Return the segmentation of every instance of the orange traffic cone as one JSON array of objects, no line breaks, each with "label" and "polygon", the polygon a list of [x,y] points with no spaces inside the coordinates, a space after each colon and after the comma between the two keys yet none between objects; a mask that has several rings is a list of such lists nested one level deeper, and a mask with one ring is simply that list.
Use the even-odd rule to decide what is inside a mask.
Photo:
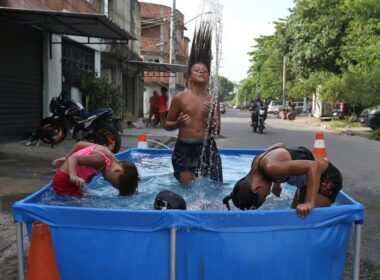
[{"label": "orange traffic cone", "polygon": [[59,272],[55,256],[53,245],[50,233],[50,229],[48,225],[40,222],[34,222],[32,226],[32,233],[31,242],[28,261],[28,267],[26,275],[26,280],[39,280],[44,279],[49,280],[56,279],[60,279]]},{"label": "orange traffic cone", "polygon": [[324,140],[324,136],[323,132],[318,132],[317,131],[314,145],[314,149],[313,151],[314,155],[317,155],[322,157],[325,158],[327,157],[327,154]]},{"label": "orange traffic cone", "polygon": [[137,148],[148,148],[147,141],[147,137],[145,133],[141,133],[143,134],[138,135],[138,139]]}]

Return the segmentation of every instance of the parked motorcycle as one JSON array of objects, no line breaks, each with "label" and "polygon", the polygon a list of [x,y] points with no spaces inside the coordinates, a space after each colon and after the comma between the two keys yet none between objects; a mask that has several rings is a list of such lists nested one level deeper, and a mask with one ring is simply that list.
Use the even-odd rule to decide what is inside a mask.
[{"label": "parked motorcycle", "polygon": [[65,139],[68,131],[72,134],[72,138],[78,141],[81,140],[92,142],[109,147],[112,152],[116,153],[120,150],[121,142],[121,137],[119,133],[121,125],[118,120],[112,120],[112,109],[108,108],[97,109],[91,112],[87,112],[79,102],[71,100],[69,101],[64,100],[62,92],[58,97],[53,97],[48,108],[54,114],[50,117],[43,119],[37,131],[38,137],[45,143],[52,145],[52,146],[60,143]]},{"label": "parked motorcycle", "polygon": [[260,107],[256,107],[252,109],[251,115],[251,119],[252,123],[251,124],[253,128],[253,132],[259,131],[258,132],[261,134],[265,128],[265,127],[264,123],[266,118],[266,114],[267,114],[265,109]]}]

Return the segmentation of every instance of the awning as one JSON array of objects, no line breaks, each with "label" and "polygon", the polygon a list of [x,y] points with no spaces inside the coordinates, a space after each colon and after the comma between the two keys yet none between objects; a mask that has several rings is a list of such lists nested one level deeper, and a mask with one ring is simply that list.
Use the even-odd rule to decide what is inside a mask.
[{"label": "awning", "polygon": [[180,72],[185,73],[187,72],[187,65],[175,64],[158,63],[152,62],[140,61],[134,60],[130,60],[126,63],[135,66],[140,71],[157,72],[182,73]]},{"label": "awning", "polygon": [[85,13],[61,12],[42,10],[30,10],[0,7],[0,20],[4,20],[12,23],[30,25],[40,29],[46,30],[56,34],[63,34],[99,38],[119,40],[127,41],[132,40],[137,40],[136,37],[120,27],[110,20],[105,15]]}]

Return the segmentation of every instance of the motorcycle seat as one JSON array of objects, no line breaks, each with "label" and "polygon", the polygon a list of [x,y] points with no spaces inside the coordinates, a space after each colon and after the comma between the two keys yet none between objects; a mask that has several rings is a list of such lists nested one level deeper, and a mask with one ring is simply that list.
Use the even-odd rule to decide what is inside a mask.
[{"label": "motorcycle seat", "polygon": [[98,108],[93,111],[89,112],[84,110],[79,111],[77,115],[79,117],[82,119],[86,119],[92,116],[99,114],[99,113],[112,112],[112,110],[108,108]]}]

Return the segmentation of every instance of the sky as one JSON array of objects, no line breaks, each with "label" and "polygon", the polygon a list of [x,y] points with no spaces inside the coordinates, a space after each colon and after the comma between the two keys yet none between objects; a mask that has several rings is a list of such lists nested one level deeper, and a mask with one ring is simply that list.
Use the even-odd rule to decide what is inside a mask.
[{"label": "sky", "polygon": [[[281,18],[285,18],[290,14],[289,9],[294,7],[293,0],[218,0],[222,6],[222,52],[219,73],[234,82],[238,82],[247,77],[247,72],[250,65],[248,53],[254,44],[254,38],[258,38],[262,35],[270,35],[274,33],[274,26],[273,22]],[[195,26],[198,20],[202,18],[202,9],[204,1],[200,0],[176,0],[176,9],[180,11],[184,16],[187,30],[184,35],[192,39]],[[159,4],[172,7],[174,0],[145,0],[140,2],[145,2]]]}]

